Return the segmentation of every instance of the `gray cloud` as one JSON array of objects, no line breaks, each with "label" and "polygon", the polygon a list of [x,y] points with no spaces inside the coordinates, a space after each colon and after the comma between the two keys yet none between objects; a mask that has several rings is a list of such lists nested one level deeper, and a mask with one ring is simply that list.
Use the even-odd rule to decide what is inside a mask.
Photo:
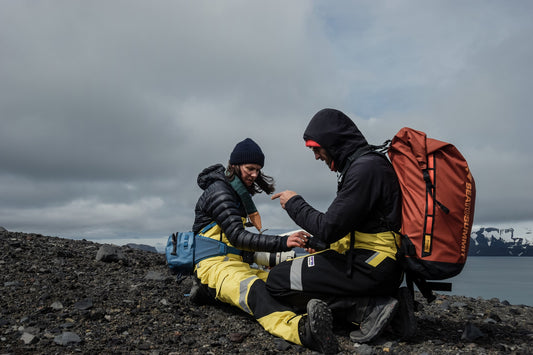
[{"label": "gray cloud", "polygon": [[[528,1],[488,3],[479,0],[467,3],[410,1],[399,4],[341,1],[334,4],[307,1],[254,3],[243,1],[210,2],[72,1],[40,2],[4,1],[0,19],[0,224],[9,229],[70,236],[112,237],[165,236],[172,231],[188,229],[192,223],[194,205],[201,191],[196,185],[196,175],[209,164],[226,163],[233,145],[247,136],[259,142],[266,155],[265,172],[275,177],[278,190],[294,189],[322,211],[335,196],[336,177],[303,146],[301,136],[310,117],[322,107],[337,107],[351,116],[372,143],[381,143],[405,125],[424,130],[432,137],[453,142],[468,159],[479,189],[475,222],[484,223],[533,220],[531,150],[529,146],[532,74],[533,49],[526,44],[533,33],[530,15],[533,5]],[[296,228],[277,203],[264,195],[255,198],[267,228]]]}]

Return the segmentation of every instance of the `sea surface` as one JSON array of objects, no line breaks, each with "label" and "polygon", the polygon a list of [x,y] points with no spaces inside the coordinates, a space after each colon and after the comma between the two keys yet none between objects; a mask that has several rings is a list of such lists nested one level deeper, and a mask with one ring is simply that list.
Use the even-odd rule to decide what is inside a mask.
[{"label": "sea surface", "polygon": [[533,257],[512,257],[472,256],[468,258],[462,273],[457,276],[447,280],[452,282],[452,292],[440,292],[438,293],[447,294],[462,295],[472,297],[480,297],[484,299],[498,298],[502,301],[506,300],[510,303],[516,305],[521,304],[533,306]]}]

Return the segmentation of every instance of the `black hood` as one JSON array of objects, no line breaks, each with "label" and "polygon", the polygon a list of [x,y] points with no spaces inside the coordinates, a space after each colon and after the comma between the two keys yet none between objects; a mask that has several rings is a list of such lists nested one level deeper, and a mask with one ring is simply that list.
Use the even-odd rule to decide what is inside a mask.
[{"label": "black hood", "polygon": [[204,190],[214,182],[219,180],[227,182],[225,175],[225,167],[221,164],[217,164],[209,167],[203,170],[199,175],[197,179],[197,182],[200,188]]},{"label": "black hood", "polygon": [[331,156],[338,171],[342,170],[348,157],[359,149],[368,146],[366,139],[351,119],[339,110],[326,108],[321,110],[315,114],[309,123],[304,133],[303,137],[305,141],[312,140],[318,143],[321,147],[325,148],[329,155]]}]

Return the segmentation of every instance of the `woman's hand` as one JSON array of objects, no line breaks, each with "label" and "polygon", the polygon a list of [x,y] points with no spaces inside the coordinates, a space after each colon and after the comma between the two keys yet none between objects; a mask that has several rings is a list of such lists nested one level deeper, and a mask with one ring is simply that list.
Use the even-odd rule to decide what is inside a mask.
[{"label": "woman's hand", "polygon": [[291,248],[298,247],[304,248],[307,242],[310,235],[307,232],[303,231],[299,231],[290,235],[287,240],[287,246]]}]

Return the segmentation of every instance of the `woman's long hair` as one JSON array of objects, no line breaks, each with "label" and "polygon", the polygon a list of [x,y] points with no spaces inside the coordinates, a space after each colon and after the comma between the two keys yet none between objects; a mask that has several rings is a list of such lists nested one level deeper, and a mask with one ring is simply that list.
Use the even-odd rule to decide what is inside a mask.
[{"label": "woman's long hair", "polygon": [[[260,169],[258,175],[256,179],[253,184],[249,187],[245,185],[247,189],[250,193],[252,195],[263,192],[270,194],[275,191],[275,184],[273,178],[269,176],[264,174]],[[241,174],[240,165],[232,165],[228,163],[228,166],[226,170],[226,175],[230,182],[236,177],[241,178]]]}]

